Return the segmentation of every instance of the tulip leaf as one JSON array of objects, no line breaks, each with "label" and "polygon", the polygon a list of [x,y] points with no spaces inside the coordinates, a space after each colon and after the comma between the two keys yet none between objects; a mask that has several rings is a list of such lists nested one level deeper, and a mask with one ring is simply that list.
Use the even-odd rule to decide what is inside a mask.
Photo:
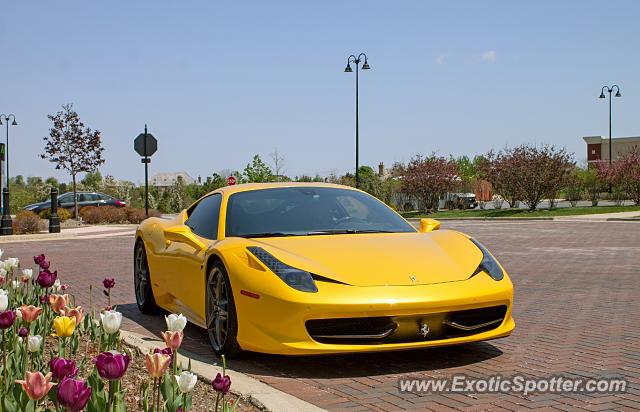
[{"label": "tulip leaf", "polygon": [[3,412],[18,412],[19,410],[19,406],[15,399],[11,396],[5,396],[2,403],[2,408]]}]

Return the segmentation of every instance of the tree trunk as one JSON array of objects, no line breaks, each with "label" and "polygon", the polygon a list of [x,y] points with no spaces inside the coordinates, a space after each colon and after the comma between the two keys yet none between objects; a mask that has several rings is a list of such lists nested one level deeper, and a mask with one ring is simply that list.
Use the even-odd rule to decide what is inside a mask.
[{"label": "tree trunk", "polygon": [[73,215],[76,220],[78,219],[78,209],[77,194],[76,175],[77,174],[72,174],[73,195],[74,203],[74,213]]}]

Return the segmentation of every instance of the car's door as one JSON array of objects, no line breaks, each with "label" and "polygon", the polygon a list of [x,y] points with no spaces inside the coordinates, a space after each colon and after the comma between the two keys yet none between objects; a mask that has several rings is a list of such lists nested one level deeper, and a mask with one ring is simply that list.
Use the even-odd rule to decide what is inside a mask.
[{"label": "car's door", "polygon": [[[190,314],[193,319],[200,320],[204,326],[204,289],[205,279],[204,266],[205,250],[200,250],[186,243],[172,242],[167,246],[165,253],[167,266],[167,283],[170,287],[169,292],[173,297],[172,307],[177,311]],[[188,217],[185,224],[202,243],[208,245],[217,239],[220,211],[222,196],[218,194],[213,194],[202,199],[187,211]]]},{"label": "car's door", "polygon": [[61,208],[72,209],[74,205],[73,198],[73,193],[68,193],[61,195],[58,199],[59,207]]}]

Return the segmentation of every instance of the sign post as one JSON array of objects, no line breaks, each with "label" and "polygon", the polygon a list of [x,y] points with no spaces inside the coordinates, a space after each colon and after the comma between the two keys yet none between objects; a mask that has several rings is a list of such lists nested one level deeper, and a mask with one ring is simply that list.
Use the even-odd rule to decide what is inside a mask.
[{"label": "sign post", "polygon": [[145,214],[147,218],[149,214],[148,211],[149,207],[148,200],[148,165],[151,161],[150,157],[157,151],[157,141],[153,135],[147,132],[147,125],[145,124],[144,133],[139,134],[134,140],[134,150],[142,157],[141,161],[145,166]]}]

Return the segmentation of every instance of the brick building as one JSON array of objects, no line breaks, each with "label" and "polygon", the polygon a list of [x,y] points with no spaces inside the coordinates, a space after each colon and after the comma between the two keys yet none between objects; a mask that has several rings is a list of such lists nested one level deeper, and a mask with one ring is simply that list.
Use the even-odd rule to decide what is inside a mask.
[{"label": "brick building", "polygon": [[[601,136],[587,136],[583,138],[587,146],[587,159],[588,163],[592,163],[598,161],[598,160],[609,161],[609,138]],[[627,137],[613,138],[612,143],[613,161],[631,151],[635,147],[640,149],[640,136],[636,137]]]}]

